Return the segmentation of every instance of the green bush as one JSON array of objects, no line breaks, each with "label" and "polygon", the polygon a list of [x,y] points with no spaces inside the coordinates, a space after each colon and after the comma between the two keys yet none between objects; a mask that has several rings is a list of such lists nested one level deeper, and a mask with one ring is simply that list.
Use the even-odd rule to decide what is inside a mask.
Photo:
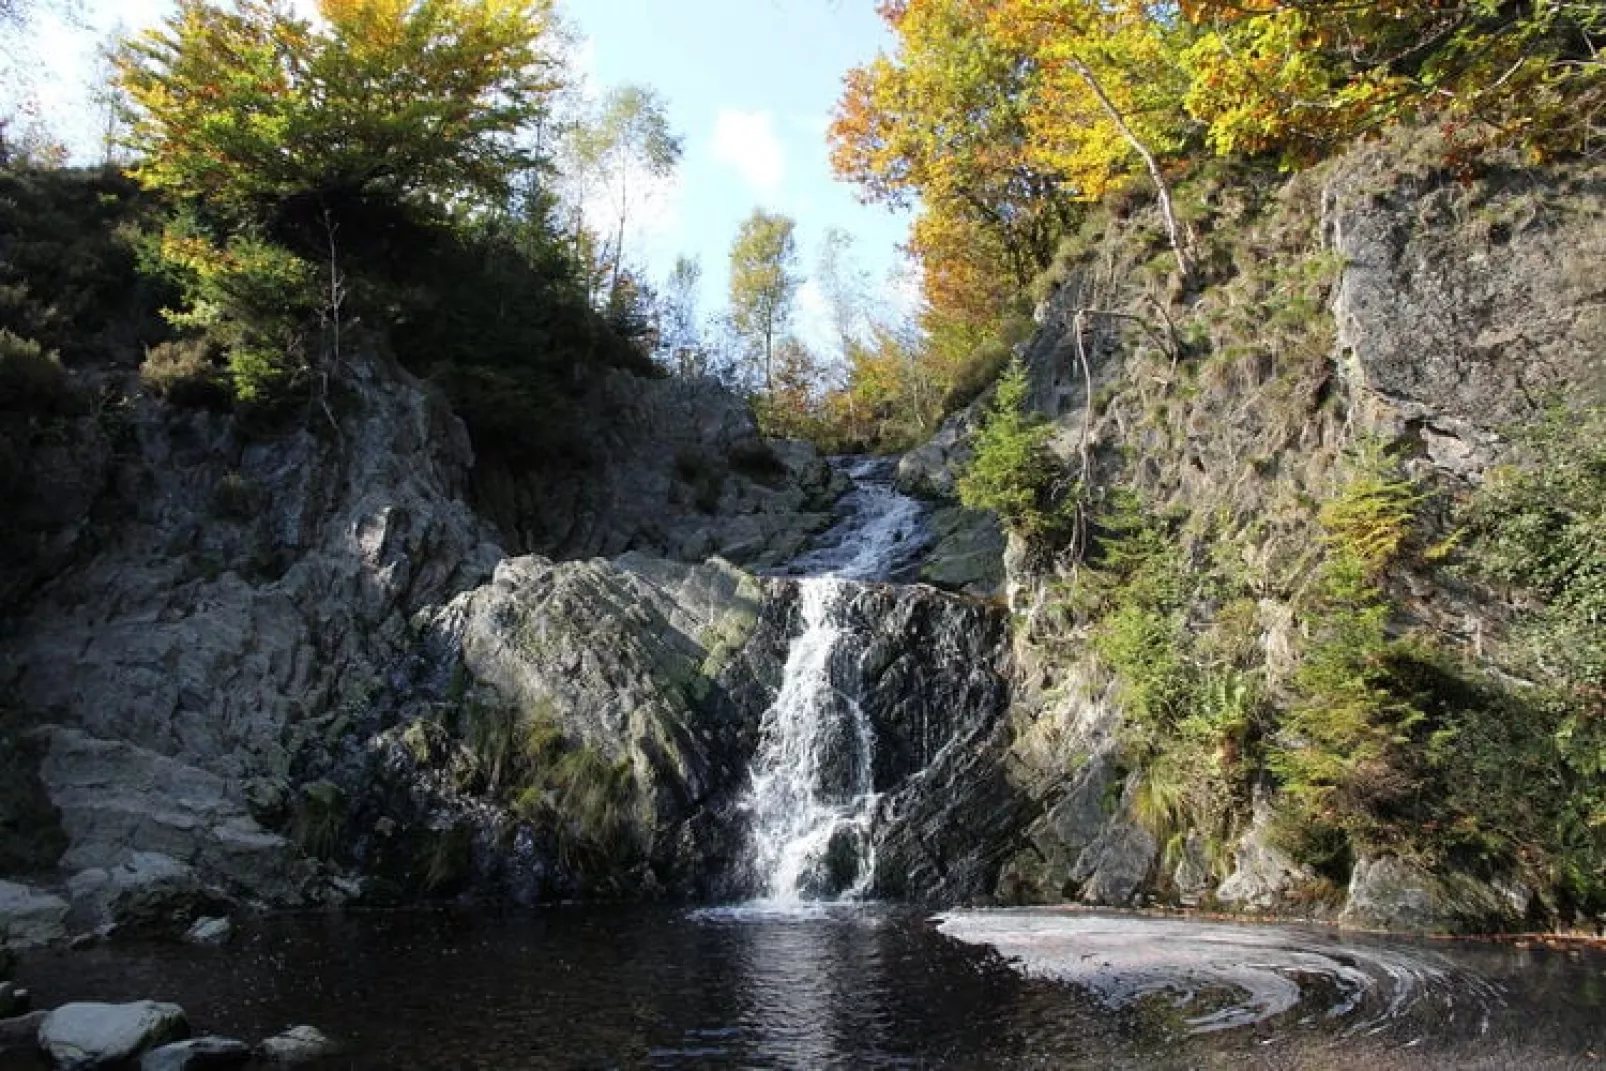
[{"label": "green bush", "polygon": [[1381,581],[1409,538],[1415,507],[1422,499],[1378,447],[1366,443],[1351,457],[1349,477],[1319,512],[1326,556],[1314,579],[1303,617],[1308,637],[1292,682],[1294,698],[1268,763],[1305,825],[1330,827],[1357,844],[1372,845],[1399,837],[1397,805],[1416,794],[1422,773],[1419,746],[1429,727],[1399,677],[1424,656],[1413,643],[1392,639],[1388,629],[1394,610]]},{"label": "green bush", "polygon": [[1517,588],[1526,599],[1513,626],[1515,669],[1544,683],[1523,700],[1527,724],[1540,734],[1541,777],[1529,779],[1531,785],[1559,787],[1539,841],[1548,846],[1557,882],[1573,901],[1594,910],[1606,901],[1606,409],[1558,409],[1518,434],[1513,463],[1495,471],[1464,507],[1461,540],[1466,570],[1478,578]]},{"label": "green bush", "polygon": [[303,258],[258,232],[232,233],[220,238],[194,213],[179,213],[171,220],[155,245],[155,261],[183,295],[184,307],[166,313],[173,327],[199,332],[225,354],[229,381],[236,400],[272,408],[306,387],[313,360],[311,348],[318,303],[318,271]]},{"label": "green bush", "polygon": [[1606,714],[1606,410],[1597,409],[1580,412],[1559,410],[1519,434],[1517,461],[1494,472],[1468,505],[1464,539],[1472,570],[1481,577],[1523,589],[1537,605],[1520,620],[1517,632],[1525,665],[1573,690],[1581,701]]},{"label": "green bush", "polygon": [[1135,493],[1117,489],[1095,517],[1088,559],[1077,580],[1076,612],[1092,619],[1088,645],[1115,677],[1123,713],[1122,746],[1126,762],[1136,773],[1134,801],[1136,816],[1174,855],[1190,833],[1201,833],[1207,846],[1219,849],[1246,803],[1252,765],[1248,745],[1263,712],[1264,700],[1259,678],[1216,656],[1190,624],[1187,612],[1197,599],[1197,579],[1190,576],[1167,526],[1146,513]]},{"label": "green bush", "polygon": [[1018,358],[1011,361],[998,380],[995,398],[971,442],[972,456],[956,484],[960,499],[967,508],[993,511],[1011,531],[1033,542],[1047,542],[1065,529],[1065,519],[1061,507],[1061,468],[1046,446],[1053,430],[1044,417],[1024,409],[1029,387],[1024,367]]}]

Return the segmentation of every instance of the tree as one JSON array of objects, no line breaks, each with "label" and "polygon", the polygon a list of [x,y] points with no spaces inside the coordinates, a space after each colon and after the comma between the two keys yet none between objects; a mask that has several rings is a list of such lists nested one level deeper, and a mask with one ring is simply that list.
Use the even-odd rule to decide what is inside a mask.
[{"label": "tree", "polygon": [[1049,262],[1076,192],[1057,169],[1033,159],[1027,120],[1033,105],[1036,73],[996,31],[989,16],[994,0],[907,0],[883,3],[880,10],[897,35],[899,46],[894,57],[883,56],[849,73],[830,130],[833,166],[839,175],[858,184],[868,200],[905,205],[918,198],[927,213],[967,220],[991,232],[1004,260],[1001,266],[1022,286]]},{"label": "tree", "polygon": [[776,344],[788,325],[801,279],[796,270],[795,224],[791,218],[757,209],[741,225],[730,252],[730,304],[734,328],[761,360],[766,394],[775,393],[774,357]]},{"label": "tree", "polygon": [[1032,151],[1040,166],[1057,168],[1084,199],[1101,197],[1114,181],[1132,172],[1136,155],[1155,188],[1170,242],[1184,278],[1191,273],[1191,257],[1174,212],[1160,157],[1178,152],[1186,143],[1191,123],[1180,104],[1188,85],[1180,55],[1192,29],[1176,17],[1174,3],[1149,0],[1111,0],[1099,4],[1061,0],[1002,0],[991,13],[991,27],[1002,41],[1020,51],[1038,75],[1038,92],[1026,121],[1033,134]]},{"label": "tree", "polygon": [[514,138],[521,126],[540,113],[555,76],[546,41],[551,0],[319,0],[320,27],[294,16],[285,0],[181,0],[167,23],[125,43],[113,59],[131,110],[130,144],[141,155],[132,173],[145,187],[166,193],[178,210],[157,245],[157,257],[187,302],[170,316],[177,326],[202,330],[227,353],[236,394],[243,400],[275,401],[314,379],[326,384],[336,352],[313,342],[319,323],[339,325],[346,286],[341,247],[363,232],[352,220],[406,221],[418,243],[470,205],[504,204],[533,160]]},{"label": "tree", "polygon": [[553,0],[319,0],[322,28],[296,17],[282,0],[181,0],[167,23],[127,42],[116,56],[118,79],[133,112],[129,141],[141,161],[132,171],[143,185],[239,218],[252,218],[300,197],[324,204],[375,197],[419,211],[439,213],[465,200],[504,198],[517,174],[532,162],[512,136],[543,111],[545,95],[556,85],[556,61],[546,48]]},{"label": "tree", "polygon": [[828,307],[841,361],[846,366],[851,360],[854,351],[861,343],[868,320],[870,279],[853,257],[854,236],[842,228],[834,227],[828,229],[822,242],[815,277]]},{"label": "tree", "polygon": [[994,511],[1010,530],[1030,540],[1040,539],[1054,531],[1058,519],[1052,500],[1058,467],[1047,445],[1053,429],[1046,419],[1025,409],[1031,386],[1023,365],[1018,358],[1012,360],[998,380],[996,395],[972,441],[972,457],[956,483],[961,503],[968,508]]},{"label": "tree", "polygon": [[1207,123],[1211,145],[1219,153],[1274,153],[1295,164],[1319,158],[1385,123],[1431,115],[1445,116],[1461,128],[1476,127],[1473,140],[1522,144],[1538,151],[1577,150],[1599,139],[1606,103],[1606,67],[1600,52],[1606,44],[1606,4],[1596,0],[1573,2],[1501,2],[1497,0],[1353,0],[1343,3],[1314,3],[1309,0],[1183,0],[1182,13],[1205,31],[1187,53],[1189,112]]},{"label": "tree", "polygon": [[604,97],[593,116],[572,126],[569,133],[569,154],[577,173],[576,220],[583,220],[584,202],[592,177],[608,187],[614,216],[612,250],[605,247],[599,253],[611,276],[609,290],[617,288],[623,267],[623,249],[627,224],[640,184],[671,176],[682,154],[682,140],[670,131],[664,102],[654,90],[629,84],[614,88]]},{"label": "tree", "polygon": [[689,377],[706,374],[706,354],[701,340],[698,313],[698,297],[702,276],[701,263],[694,258],[682,255],[677,258],[665,285],[661,304],[659,334],[661,359],[682,376]]}]

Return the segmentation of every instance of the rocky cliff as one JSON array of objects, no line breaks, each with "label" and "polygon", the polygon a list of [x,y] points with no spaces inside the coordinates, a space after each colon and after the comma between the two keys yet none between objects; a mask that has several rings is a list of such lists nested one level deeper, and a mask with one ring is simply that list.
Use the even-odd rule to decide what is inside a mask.
[{"label": "rocky cliff", "polygon": [[[112,885],[153,858],[183,876],[176,884],[280,904],[351,896],[356,822],[382,816],[364,797],[369,785],[321,780],[351,749],[384,748],[400,708],[395,692],[425,657],[459,675],[441,685],[461,707],[485,691],[512,705],[530,698],[476,622],[514,607],[563,659],[545,668],[556,678],[585,665],[601,678],[565,686],[561,751],[590,747],[609,757],[638,743],[632,730],[675,708],[674,686],[695,679],[704,660],[733,659],[760,611],[752,580],[723,564],[686,577],[596,562],[507,561],[507,546],[586,556],[644,546],[691,561],[719,554],[742,563],[783,559],[824,523],[840,483],[807,445],[763,441],[747,409],[714,383],[644,380],[612,373],[584,399],[595,434],[576,448],[588,460],[566,476],[501,497],[476,466],[463,427],[437,395],[380,355],[353,361],[328,410],[267,427],[203,408],[179,408],[150,396],[115,362],[78,361],[69,388],[95,403],[75,406],[24,442],[34,480],[22,506],[28,553],[7,557],[0,662],[7,778],[1,833],[8,870],[55,882],[74,874],[74,907],[86,923],[105,915]],[[719,756],[694,739],[674,737],[643,761],[675,768],[653,791],[702,798]],[[614,677],[638,654],[677,674],[695,643],[707,644],[681,681],[644,677],[635,691],[613,691]],[[408,857],[405,888],[462,883],[446,859],[426,881]],[[629,633],[651,649],[616,651],[599,637]],[[436,835],[409,850],[451,854]],[[435,742],[419,729],[412,750],[428,755]],[[545,603],[526,584],[538,574],[547,586]],[[692,637],[676,648],[669,619]]]},{"label": "rocky cliff", "polygon": [[[1047,554],[1012,538],[1008,559],[1017,658],[1006,772],[1037,818],[1018,828],[1003,820],[977,836],[1012,841],[992,892],[1005,901],[1128,904],[1154,901],[1338,918],[1355,925],[1434,930],[1524,926],[1558,918],[1593,926],[1563,867],[1537,861],[1550,817],[1520,834],[1521,818],[1487,816],[1493,799],[1525,800],[1539,782],[1586,785],[1534,727],[1544,758],[1513,772],[1527,746],[1490,728],[1528,715],[1464,713],[1544,689],[1507,657],[1524,598],[1481,581],[1455,559],[1464,504],[1513,453],[1512,443],[1560,403],[1582,412],[1606,399],[1606,285],[1594,268],[1606,253],[1606,190],[1599,167],[1492,165],[1475,174],[1453,171],[1434,135],[1418,132],[1365,148],[1290,181],[1242,173],[1209,176],[1179,193],[1201,257],[1201,279],[1179,292],[1148,209],[1100,209],[1068,244],[1024,355],[1034,409],[1052,422],[1052,447],[1081,493],[1082,552]],[[1436,667],[1393,685],[1441,736],[1403,728],[1393,769],[1413,763],[1439,810],[1415,810],[1384,781],[1340,780],[1337,792],[1371,793],[1356,803],[1316,784],[1322,807],[1398,816],[1372,829],[1349,828],[1338,848],[1302,837],[1295,801],[1279,786],[1314,741],[1295,715],[1319,697],[1313,660],[1327,654],[1337,503],[1361,501],[1363,458],[1383,458],[1400,493],[1402,545],[1379,582],[1380,641]],[[900,476],[910,487],[944,494],[965,457],[974,411],[904,458]],[[1138,568],[1100,562],[1100,545],[1147,554]],[[1436,828],[1457,821],[1480,830],[1477,849]]]},{"label": "rocky cliff", "polygon": [[[1202,271],[1179,288],[1148,209],[1117,204],[1093,213],[1068,246],[1023,361],[1064,473],[1070,546],[1007,545],[991,518],[940,504],[920,577],[950,589],[844,581],[822,682],[869,725],[875,894],[914,900],[1198,904],[1429,930],[1580,920],[1590,900],[1558,875],[1594,850],[1563,859],[1546,838],[1556,793],[1495,815],[1475,800],[1523,799],[1523,778],[1559,786],[1580,775],[1544,748],[1584,724],[1532,704],[1546,684],[1509,657],[1525,599],[1456,565],[1462,505],[1513,455],[1513,436],[1561,399],[1586,408],[1606,401],[1606,283],[1588,269],[1606,250],[1600,170],[1581,166],[1451,173],[1428,140],[1369,146],[1293,180],[1249,171],[1204,175],[1182,191]],[[5,888],[28,939],[114,921],[168,925],[217,901],[382,903],[425,896],[729,898],[762,888],[751,867],[750,767],[802,625],[798,581],[751,572],[788,561],[825,525],[844,481],[806,446],[764,441],[746,409],[714,384],[605,374],[581,398],[587,435],[570,454],[524,470],[475,463],[462,427],[435,393],[377,354],[356,362],[325,410],[270,427],[147,397],[114,362],[74,368],[80,398],[25,439],[35,480],[18,515],[29,553],[7,558],[0,640],[0,867],[51,889]],[[902,478],[924,495],[949,496],[984,403],[902,460]],[[1398,716],[1383,732],[1333,742],[1314,710],[1353,662],[1362,710]],[[1394,542],[1343,589],[1334,527],[1358,501]],[[1359,656],[1332,648],[1334,619],[1378,632]]]}]

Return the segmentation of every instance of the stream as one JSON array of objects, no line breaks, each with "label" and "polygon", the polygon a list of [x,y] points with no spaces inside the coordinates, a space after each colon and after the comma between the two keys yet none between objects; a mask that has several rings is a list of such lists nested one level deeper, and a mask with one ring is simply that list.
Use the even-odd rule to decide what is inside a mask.
[{"label": "stream", "polygon": [[[870,901],[877,861],[876,731],[840,667],[854,659],[840,615],[856,586],[903,582],[916,568],[926,538],[923,506],[893,489],[890,461],[846,459],[855,488],[842,500],[839,523],[781,572],[798,583],[796,623],[778,692],[764,716],[744,798],[756,898],[746,903],[701,908],[573,906],[528,910],[468,908],[271,915],[242,919],[233,944],[221,949],[141,941],[26,955],[18,972],[41,1008],[69,1000],[168,1000],[184,1006],[196,1030],[253,1040],[309,1022],[346,1046],[333,1068],[601,1068],[1526,1067],[1586,1067],[1606,1058],[1606,951],[1383,938],[1294,925],[1252,925],[1069,909],[923,911]],[[0,1069],[37,1066],[29,1054],[0,1055]]]}]

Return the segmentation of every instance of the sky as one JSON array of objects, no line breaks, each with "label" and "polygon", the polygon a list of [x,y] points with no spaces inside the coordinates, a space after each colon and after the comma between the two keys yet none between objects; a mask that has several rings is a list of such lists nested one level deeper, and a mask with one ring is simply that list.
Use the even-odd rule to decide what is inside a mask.
[{"label": "sky", "polygon": [[[795,218],[803,268],[812,274],[826,229],[841,228],[854,237],[854,254],[880,290],[878,305],[906,304],[907,288],[888,279],[902,264],[897,250],[906,233],[907,221],[879,206],[859,205],[852,187],[832,179],[825,133],[845,72],[891,44],[870,0],[574,0],[567,10],[588,41],[580,61],[600,88],[631,82],[653,86],[666,98],[672,126],[686,139],[678,184],[657,208],[652,231],[641,238],[660,279],[678,252],[697,256],[704,267],[705,308],[724,301],[729,248],[741,221],[757,206]],[[823,347],[825,310],[819,288],[807,284],[800,296],[800,332]]]},{"label": "sky", "polygon": [[[642,207],[626,245],[627,260],[645,265],[649,280],[661,284],[678,254],[696,257],[703,268],[702,312],[723,308],[728,280],[728,252],[741,221],[757,206],[795,218],[802,269],[812,275],[826,230],[839,227],[854,237],[854,256],[876,286],[873,303],[883,309],[903,310],[911,301],[899,251],[908,221],[882,207],[858,204],[853,189],[831,177],[825,133],[845,72],[891,44],[870,0],[561,0],[566,17],[582,36],[573,63],[594,95],[621,84],[649,85],[664,98],[672,127],[684,140],[678,176]],[[75,26],[47,15],[36,19],[29,41],[10,61],[31,84],[40,119],[82,162],[99,159],[98,120],[89,94],[96,75],[95,44],[112,33],[149,26],[171,10],[167,0],[82,0]],[[822,350],[829,336],[822,293],[810,282],[799,295],[798,333]]]}]

